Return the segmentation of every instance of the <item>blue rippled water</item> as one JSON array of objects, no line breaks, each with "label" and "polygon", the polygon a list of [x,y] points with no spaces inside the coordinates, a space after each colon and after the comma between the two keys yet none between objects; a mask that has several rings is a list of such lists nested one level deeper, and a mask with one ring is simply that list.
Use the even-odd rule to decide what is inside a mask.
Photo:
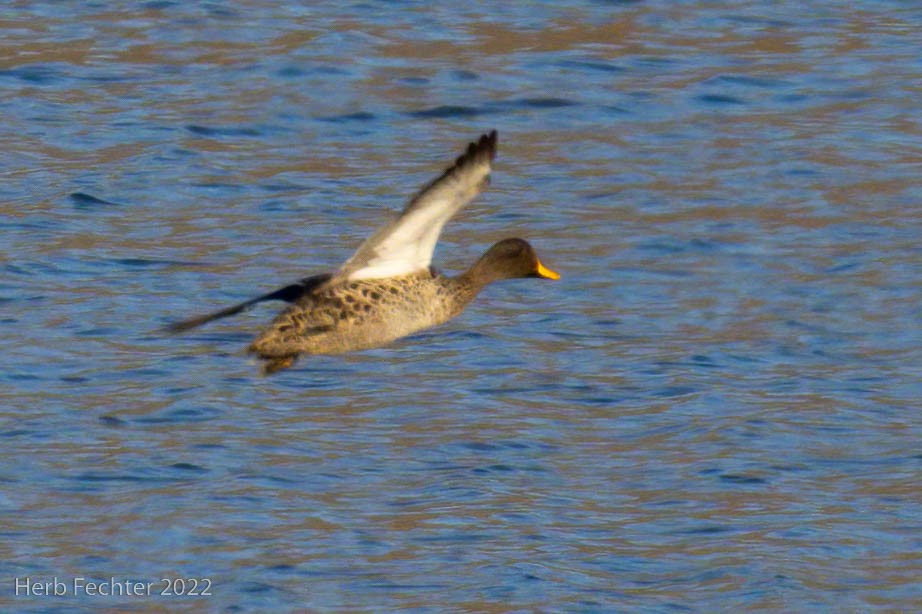
[{"label": "blue rippled water", "polygon": [[[0,336],[0,608],[11,611],[387,611],[450,612],[565,611],[919,611],[922,330],[918,35],[922,13],[910,3],[547,3],[515,5],[165,3],[17,3],[0,17],[0,89]],[[383,349],[311,359],[273,377],[262,377],[243,349],[277,309],[272,304],[175,338],[157,332],[168,322],[249,298],[310,274],[331,269],[479,134],[495,127],[501,136],[491,188],[446,228],[435,262],[446,271],[463,270],[499,237],[526,236],[563,279],[553,284],[524,279],[491,286],[461,318]],[[122,595],[90,594],[89,582]]]}]

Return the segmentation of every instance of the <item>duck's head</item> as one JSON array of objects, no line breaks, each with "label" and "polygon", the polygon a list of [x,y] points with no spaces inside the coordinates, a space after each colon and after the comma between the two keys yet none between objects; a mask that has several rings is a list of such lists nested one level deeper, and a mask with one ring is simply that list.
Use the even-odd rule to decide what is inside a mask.
[{"label": "duck's head", "polygon": [[517,238],[509,238],[500,241],[492,246],[473,266],[470,273],[473,278],[484,285],[493,281],[504,279],[534,277],[556,280],[560,278],[559,274],[547,268],[541,263],[532,247],[527,241]]}]

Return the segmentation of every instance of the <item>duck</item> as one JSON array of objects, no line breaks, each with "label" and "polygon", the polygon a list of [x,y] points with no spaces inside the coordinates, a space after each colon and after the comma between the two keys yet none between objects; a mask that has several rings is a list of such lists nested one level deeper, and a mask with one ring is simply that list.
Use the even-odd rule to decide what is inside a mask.
[{"label": "duck", "polygon": [[398,216],[367,238],[336,272],[315,275],[219,311],[170,324],[166,328],[169,333],[183,332],[218,319],[237,314],[259,303],[276,300],[290,303],[255,339],[247,350],[263,361],[263,372],[267,375],[292,366],[300,356],[336,354],[380,347],[422,330],[440,325],[458,316],[486,286],[496,281],[518,278],[560,279],[559,274],[543,265],[532,246],[524,238],[506,238],[492,245],[467,271],[452,277],[443,275],[431,267],[432,255],[443,227],[450,218],[480,194],[489,183],[498,143],[496,129],[474,141],[442,174],[419,190]]}]

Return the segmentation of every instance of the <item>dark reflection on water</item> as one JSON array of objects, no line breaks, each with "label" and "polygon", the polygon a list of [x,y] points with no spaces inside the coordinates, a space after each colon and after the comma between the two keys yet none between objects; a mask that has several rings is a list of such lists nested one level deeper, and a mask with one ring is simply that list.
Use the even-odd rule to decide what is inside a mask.
[{"label": "dark reflection on water", "polygon": [[[912,563],[919,549],[920,226],[917,9],[893,2],[813,5],[714,5],[653,2],[404,8],[357,4],[323,8],[179,3],[46,4],[19,3],[4,14],[0,183],[0,326],[4,341],[0,386],[0,604],[12,611],[98,611],[103,608],[275,611],[587,611],[917,610],[922,595]],[[502,143],[491,190],[448,227],[435,261],[449,272],[467,267],[494,239],[527,236],[562,281],[496,284],[458,321],[376,351],[303,360],[295,369],[264,379],[242,350],[276,309],[268,305],[181,337],[163,337],[158,328],[180,317],[236,302],[336,265],[471,139],[495,126]],[[56,578],[154,582],[164,577],[209,578],[215,588],[211,597],[17,597],[15,580]]]}]

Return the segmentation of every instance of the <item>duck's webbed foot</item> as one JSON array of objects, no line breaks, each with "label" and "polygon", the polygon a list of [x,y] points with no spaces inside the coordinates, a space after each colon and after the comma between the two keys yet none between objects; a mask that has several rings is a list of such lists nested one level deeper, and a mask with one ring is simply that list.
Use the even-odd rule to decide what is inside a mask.
[{"label": "duck's webbed foot", "polygon": [[291,367],[295,362],[298,357],[298,354],[292,354],[287,356],[264,358],[265,361],[263,367],[263,375],[270,375],[283,369]]}]

